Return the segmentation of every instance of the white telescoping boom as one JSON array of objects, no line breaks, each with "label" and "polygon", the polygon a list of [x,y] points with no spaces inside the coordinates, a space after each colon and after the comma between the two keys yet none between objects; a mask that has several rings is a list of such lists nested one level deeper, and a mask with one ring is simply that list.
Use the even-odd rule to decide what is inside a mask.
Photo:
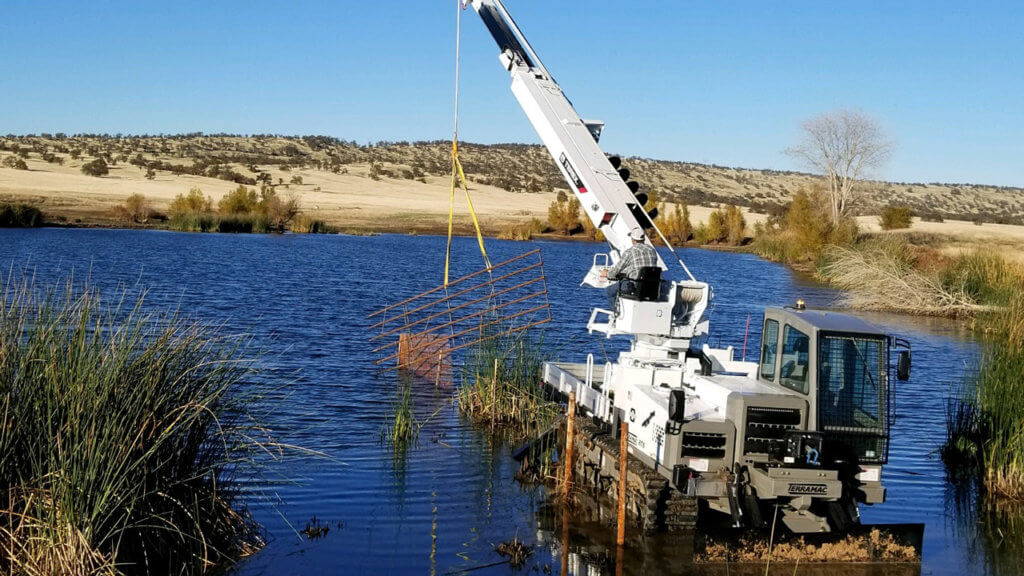
[{"label": "white telescoping boom", "polygon": [[[606,155],[597,145],[604,123],[581,119],[561,89],[544,66],[500,0],[468,0],[481,18],[501,49],[500,61],[512,78],[512,91],[565,178],[585,214],[604,235],[610,247],[610,253],[602,260],[596,256],[584,283],[597,287],[601,286],[600,271],[619,258],[631,246],[630,231],[638,227],[648,230],[656,227],[643,207],[646,197]],[[633,334],[646,344],[664,351],[686,349],[691,339],[707,332],[705,313],[712,294],[708,285],[695,280],[679,259],[690,280],[671,284],[661,302],[636,302],[623,300],[617,312],[598,309],[591,315],[588,329],[609,334]],[[659,254],[658,267],[667,269]],[[603,314],[608,322],[596,322]]]}]

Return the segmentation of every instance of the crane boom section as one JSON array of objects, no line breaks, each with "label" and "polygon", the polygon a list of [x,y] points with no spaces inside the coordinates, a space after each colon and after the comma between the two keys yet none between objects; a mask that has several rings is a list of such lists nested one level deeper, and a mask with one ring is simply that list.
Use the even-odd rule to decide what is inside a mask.
[{"label": "crane boom section", "polygon": [[[581,205],[582,210],[594,225],[602,231],[612,249],[612,256],[615,260],[632,244],[628,234],[636,227],[647,229],[654,227],[644,209],[597,143],[603,124],[584,121],[577,113],[559,86],[547,71],[503,5],[500,0],[469,0],[501,49],[500,60],[512,77],[512,91]],[[658,263],[661,268],[667,268],[659,255]]]}]

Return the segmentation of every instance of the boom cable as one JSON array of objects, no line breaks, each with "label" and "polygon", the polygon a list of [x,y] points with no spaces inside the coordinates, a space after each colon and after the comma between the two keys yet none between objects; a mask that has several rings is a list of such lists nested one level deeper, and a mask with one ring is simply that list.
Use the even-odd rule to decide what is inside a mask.
[{"label": "boom cable", "polygon": [[474,226],[478,243],[486,268],[490,272],[491,264],[487,255],[478,219],[471,199],[467,180],[458,155],[459,101],[461,37],[461,13],[465,9],[464,0],[457,0],[455,68],[454,107],[454,124],[451,154],[451,179],[448,228],[444,277],[444,285],[448,286],[449,280],[450,262],[453,233],[454,208],[456,188],[460,185],[464,192]]}]

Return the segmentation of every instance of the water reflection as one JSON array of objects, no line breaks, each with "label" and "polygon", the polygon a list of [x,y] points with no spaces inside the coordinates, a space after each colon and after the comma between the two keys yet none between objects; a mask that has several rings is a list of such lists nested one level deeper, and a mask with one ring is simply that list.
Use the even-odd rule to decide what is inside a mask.
[{"label": "water reflection", "polygon": [[1024,574],[1024,502],[993,498],[981,492],[978,482],[969,480],[948,485],[947,498],[950,528],[955,536],[960,539],[967,559],[982,573],[1000,576],[1013,576]]}]

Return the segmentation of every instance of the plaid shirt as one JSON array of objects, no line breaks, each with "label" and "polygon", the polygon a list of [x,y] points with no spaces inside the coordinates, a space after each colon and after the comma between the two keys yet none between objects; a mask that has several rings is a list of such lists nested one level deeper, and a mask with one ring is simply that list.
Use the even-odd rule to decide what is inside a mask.
[{"label": "plaid shirt", "polygon": [[629,278],[634,280],[638,279],[640,268],[658,266],[658,257],[654,248],[646,243],[635,244],[625,251],[619,261],[610,268],[608,274],[608,279],[615,280],[624,277]]}]

